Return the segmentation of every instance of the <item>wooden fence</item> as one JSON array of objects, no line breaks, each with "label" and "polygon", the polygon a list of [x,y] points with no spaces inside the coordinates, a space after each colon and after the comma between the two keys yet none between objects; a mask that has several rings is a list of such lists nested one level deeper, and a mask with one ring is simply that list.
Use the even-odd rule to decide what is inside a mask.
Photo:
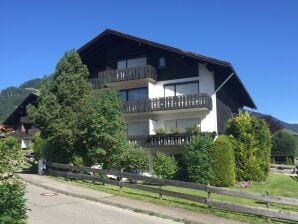
[{"label": "wooden fence", "polygon": [[[201,184],[165,179],[161,179],[130,173],[111,170],[98,169],[86,167],[76,167],[70,165],[46,162],[47,170],[50,175],[83,180],[118,186],[122,189],[124,187],[141,190],[158,194],[160,198],[164,195],[188,200],[205,204],[211,207],[223,209],[231,211],[250,214],[272,218],[285,219],[285,220],[298,221],[298,212],[292,212],[282,210],[270,209],[270,203],[275,203],[296,206],[298,206],[298,198],[292,198],[268,195],[263,195],[259,193],[247,192],[216,187]],[[257,207],[216,200],[211,198],[211,193],[255,200],[266,203],[266,208]],[[163,186],[173,186],[204,191],[208,193],[206,197],[171,191],[162,189]],[[160,187],[151,187],[122,181],[122,178],[127,178],[133,181],[141,181],[152,184],[158,185]],[[117,177],[117,180],[108,179],[105,175],[113,175]],[[101,174],[98,176],[95,174]]]},{"label": "wooden fence", "polygon": [[270,167],[270,171],[280,173],[293,174],[297,174],[298,176],[298,166],[293,165],[277,164],[271,164]]}]

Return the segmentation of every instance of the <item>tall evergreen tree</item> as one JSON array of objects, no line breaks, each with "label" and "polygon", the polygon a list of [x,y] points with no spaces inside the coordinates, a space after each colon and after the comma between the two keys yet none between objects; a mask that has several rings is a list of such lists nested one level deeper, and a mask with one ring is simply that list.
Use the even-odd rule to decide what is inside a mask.
[{"label": "tall evergreen tree", "polygon": [[48,144],[45,150],[47,151],[48,159],[61,162],[67,162],[71,161],[72,156],[76,154],[84,154],[89,147],[90,131],[93,124],[93,111],[90,103],[91,93],[91,87],[87,80],[89,73],[86,65],[83,64],[78,53],[74,50],[71,50],[64,55],[57,64],[55,72],[44,84],[41,89],[38,107],[29,106],[28,110],[36,125],[41,131],[41,137],[46,140]]}]

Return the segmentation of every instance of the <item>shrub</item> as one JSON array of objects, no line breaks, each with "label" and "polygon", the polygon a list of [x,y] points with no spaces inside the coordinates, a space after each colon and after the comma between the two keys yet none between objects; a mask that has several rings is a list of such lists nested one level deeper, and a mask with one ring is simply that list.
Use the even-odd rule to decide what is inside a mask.
[{"label": "shrub", "polygon": [[297,142],[296,138],[292,134],[287,131],[283,130],[280,130],[275,133],[272,138],[272,155],[280,155],[293,156],[296,154]]},{"label": "shrub", "polygon": [[258,181],[265,180],[268,174],[270,166],[271,140],[271,135],[268,127],[266,123],[262,120],[256,118],[252,116],[247,112],[241,112],[238,116],[231,119],[227,122],[225,133],[232,136],[232,142],[234,146],[235,164],[236,176],[237,180],[256,180]]},{"label": "shrub", "polygon": [[134,147],[130,146],[128,149],[123,152],[121,156],[121,160],[120,165],[118,169],[122,169],[125,171],[130,172],[136,170],[144,171],[148,169],[148,155],[142,148],[138,147]]},{"label": "shrub", "polygon": [[6,224],[12,224],[12,223],[16,224],[23,223],[26,218],[26,214],[25,199],[24,197],[25,193],[25,185],[20,181],[16,179],[12,180],[10,180],[0,181],[0,223]]},{"label": "shrub", "polygon": [[225,187],[233,185],[235,182],[235,176],[234,155],[233,146],[228,136],[223,135],[218,137],[214,143],[213,143],[211,152],[212,174],[213,174],[212,185],[217,186]]},{"label": "shrub", "polygon": [[198,135],[200,136],[195,136],[191,139],[193,140],[185,146],[184,158],[184,162],[186,166],[188,177],[191,181],[198,183],[206,184],[210,183],[210,182],[212,178],[211,167],[210,152],[212,144],[212,139],[210,136],[206,135]]},{"label": "shrub", "polygon": [[16,139],[12,138],[7,138],[9,139],[0,142],[0,223],[8,223],[6,224],[15,223],[23,223],[26,218],[26,211],[24,195],[25,195],[25,187],[19,179],[15,173],[19,170],[22,163],[22,155],[21,148]]},{"label": "shrub", "polygon": [[38,134],[35,134],[32,143],[33,141],[32,147],[34,154],[34,156],[35,160],[39,160],[41,158],[45,156],[44,153],[44,149],[46,144],[45,140],[41,137],[40,133],[36,133]]},{"label": "shrub", "polygon": [[154,174],[163,178],[164,178],[168,179],[173,178],[177,171],[177,164],[174,157],[166,154],[165,153],[157,152],[157,153],[153,160],[153,166]]}]

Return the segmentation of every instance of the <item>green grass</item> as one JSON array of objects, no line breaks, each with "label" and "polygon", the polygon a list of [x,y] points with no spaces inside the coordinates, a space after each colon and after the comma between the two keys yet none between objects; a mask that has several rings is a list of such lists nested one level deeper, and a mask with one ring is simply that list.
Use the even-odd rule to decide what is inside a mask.
[{"label": "green grass", "polygon": [[[225,210],[213,208],[209,208],[204,204],[193,202],[187,200],[164,196],[162,200],[156,194],[133,189],[125,188],[120,192],[118,186],[109,185],[93,184],[92,182],[84,181],[71,181],[75,184],[117,195],[159,204],[187,209],[194,211],[205,213],[238,220],[250,223],[296,223],[292,222],[279,220],[270,220],[262,217],[232,212]],[[233,187],[233,189],[263,193],[264,194],[269,190],[272,195],[292,197],[297,197],[298,193],[298,181],[291,177],[272,173],[269,176],[265,183],[254,183],[252,187],[250,188],[241,189],[237,187]],[[260,207],[266,207],[266,203],[258,202],[253,200],[222,195],[212,194],[211,197],[218,200]],[[162,189],[202,196],[207,196],[206,192],[191,189],[181,188],[170,186],[166,186]],[[294,206],[289,206],[277,204],[271,204],[271,208],[298,212],[298,208]],[[64,182],[70,180],[62,178],[50,177]],[[154,188],[158,186],[150,186]]]}]

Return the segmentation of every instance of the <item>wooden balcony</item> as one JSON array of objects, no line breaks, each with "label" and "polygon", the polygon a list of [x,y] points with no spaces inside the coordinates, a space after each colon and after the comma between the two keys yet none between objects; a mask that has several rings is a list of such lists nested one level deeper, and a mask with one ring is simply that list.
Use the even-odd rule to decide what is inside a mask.
[{"label": "wooden balcony", "polygon": [[25,124],[30,124],[34,122],[27,116],[24,117],[21,117],[20,119],[20,123]]},{"label": "wooden balcony", "polygon": [[202,94],[183,95],[179,96],[175,96],[156,98],[147,99],[123,102],[123,113],[131,113],[152,112],[160,111],[177,110],[181,109],[200,108],[205,108],[211,111],[212,107],[212,101],[211,97],[207,94],[202,93]]},{"label": "wooden balcony", "polygon": [[183,146],[191,141],[192,137],[198,135],[209,136],[214,139],[216,135],[216,133],[206,132],[201,132],[197,134],[187,133],[172,134],[156,135],[148,135],[132,136],[128,136],[128,137],[130,144],[135,145],[141,146],[145,148],[149,148],[168,147],[172,147]]},{"label": "wooden balcony", "polygon": [[175,134],[155,135],[129,136],[129,142],[134,145],[138,145],[143,147],[146,148],[152,148],[165,147],[178,146],[182,146],[190,142],[193,135],[191,134],[186,133],[182,133],[180,134]]},{"label": "wooden balcony", "polygon": [[152,78],[150,79],[156,80],[157,78],[157,74],[156,70],[153,66],[149,65],[144,65],[146,66],[142,66],[124,69],[111,70],[100,72],[99,71],[98,76],[97,78],[89,79],[91,83],[93,88],[100,88],[104,86],[106,84],[115,82],[126,81],[134,80]]}]

